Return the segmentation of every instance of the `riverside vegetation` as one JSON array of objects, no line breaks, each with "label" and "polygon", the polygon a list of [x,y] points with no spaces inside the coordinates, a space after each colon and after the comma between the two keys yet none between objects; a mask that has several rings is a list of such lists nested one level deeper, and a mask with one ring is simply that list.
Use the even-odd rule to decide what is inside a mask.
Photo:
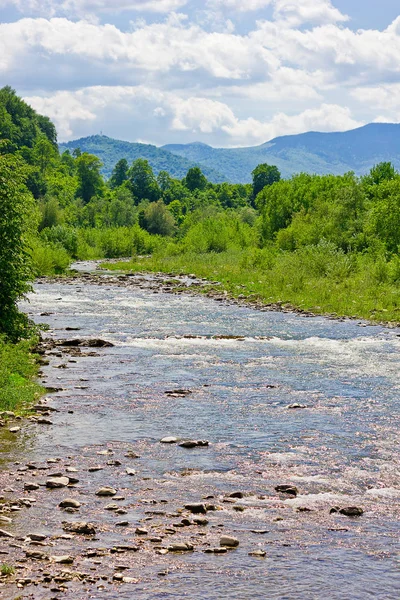
[{"label": "riverside vegetation", "polygon": [[[248,297],[270,304],[285,304],[308,311],[364,318],[381,322],[398,322],[400,318],[399,286],[400,282],[400,176],[390,163],[381,163],[360,179],[350,172],[342,176],[299,174],[283,181],[277,168],[264,164],[253,170],[253,184],[210,183],[198,167],[191,167],[183,179],[176,179],[163,170],[156,177],[147,161],[139,158],[130,165],[124,158],[118,161],[108,182],[101,176],[101,162],[96,156],[80,151],[58,153],[56,129],[49,119],[38,114],[6,86],[0,92],[0,287],[1,383],[0,409],[29,399],[32,393],[31,378],[35,372],[34,360],[15,360],[16,351],[26,355],[28,346],[34,345],[35,330],[18,309],[17,301],[28,292],[35,275],[64,274],[73,259],[93,259],[133,257],[132,262],[107,266],[111,268],[186,273],[221,281],[230,296]],[[15,346],[22,339],[31,341]]]}]

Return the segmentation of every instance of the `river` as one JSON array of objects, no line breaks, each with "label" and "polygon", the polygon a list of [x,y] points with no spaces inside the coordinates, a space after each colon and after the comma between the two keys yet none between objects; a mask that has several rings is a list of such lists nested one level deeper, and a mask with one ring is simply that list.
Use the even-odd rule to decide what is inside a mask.
[{"label": "river", "polygon": [[[47,322],[51,339],[100,338],[112,342],[115,347],[96,350],[93,356],[65,356],[54,350],[42,372],[45,385],[63,389],[50,397],[50,404],[60,411],[51,415],[51,427],[30,423],[23,427],[17,440],[7,432],[2,434],[1,468],[10,475],[4,480],[20,498],[27,475],[17,466],[54,459],[55,470],[75,469],[80,482],[67,492],[39,490],[32,508],[15,514],[13,532],[22,537],[33,529],[52,536],[51,553],[77,555],[80,569],[109,577],[103,581],[65,584],[65,591],[51,594],[52,584],[25,587],[22,597],[45,598],[151,599],[188,598],[201,600],[229,598],[233,599],[360,600],[370,599],[394,600],[400,593],[399,547],[400,485],[399,421],[400,379],[400,331],[362,323],[255,310],[214,301],[210,298],[168,294],[119,286],[108,280],[101,286],[84,283],[41,283],[24,307],[37,322]],[[58,501],[71,495],[82,502],[79,518],[98,524],[99,532],[94,540],[62,537],[61,521],[75,518],[58,510]],[[167,534],[181,516],[178,510],[188,502],[204,502],[205,498],[220,510],[207,512],[208,526],[176,526],[176,535]],[[119,565],[108,556],[89,557],[86,549],[138,541],[140,549],[133,554],[117,556]],[[103,509],[109,500],[93,495],[100,485],[113,485],[123,499],[118,501],[127,524],[115,526],[122,517]],[[157,554],[149,536],[165,544],[190,539],[195,552]],[[240,546],[221,555],[203,553],[205,549],[218,546],[222,533],[238,538]],[[209,446],[190,449],[159,443],[164,436],[209,441]],[[332,507],[362,507],[363,516],[350,517],[329,512]],[[297,497],[275,492],[275,485],[296,485]],[[116,569],[135,579],[138,583],[111,582]],[[164,393],[178,388],[192,391],[185,395]],[[148,536],[135,534],[137,526],[148,528]],[[248,555],[256,550],[266,551],[265,558]],[[131,450],[140,455],[135,461],[125,456]],[[102,470],[91,472],[87,468],[100,464]],[[137,475],[128,476],[125,468],[134,468]],[[6,589],[10,599],[16,596],[12,587]],[[243,498],[229,498],[238,491]]]}]

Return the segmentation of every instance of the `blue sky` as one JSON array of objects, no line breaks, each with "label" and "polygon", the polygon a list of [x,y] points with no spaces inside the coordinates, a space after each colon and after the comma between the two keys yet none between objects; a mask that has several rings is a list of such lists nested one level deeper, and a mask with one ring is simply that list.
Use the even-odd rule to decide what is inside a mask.
[{"label": "blue sky", "polygon": [[76,0],[0,0],[0,85],[12,85],[34,108],[54,119],[62,141],[101,132],[117,138],[156,144],[202,142],[224,147],[260,144],[276,136],[312,130],[327,131],[347,130],[374,121],[400,122],[400,6],[398,0],[205,0]]}]

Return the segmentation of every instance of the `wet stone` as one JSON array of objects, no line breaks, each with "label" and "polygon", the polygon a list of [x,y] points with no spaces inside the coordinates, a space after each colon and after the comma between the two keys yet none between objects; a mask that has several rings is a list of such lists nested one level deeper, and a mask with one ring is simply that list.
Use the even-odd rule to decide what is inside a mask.
[{"label": "wet stone", "polygon": [[178,442],[178,438],[171,436],[167,437],[165,437],[160,440],[160,443],[165,444],[175,444]]},{"label": "wet stone", "polygon": [[211,554],[226,554],[227,552],[227,548],[225,547],[216,547],[214,548],[208,548],[204,550],[204,553]]},{"label": "wet stone", "polygon": [[266,552],[263,550],[254,550],[256,551],[249,552],[249,556],[257,557],[262,558],[263,558],[266,556]]},{"label": "wet stone", "polygon": [[39,489],[41,487],[37,484],[32,482],[25,482],[24,485],[24,490],[27,491],[34,491]]},{"label": "wet stone", "polygon": [[68,498],[59,503],[59,507],[64,508],[70,508],[77,509],[81,507],[81,503],[74,499]]},{"label": "wet stone", "polygon": [[184,508],[194,514],[206,514],[207,512],[207,508],[205,504],[203,503],[199,503],[197,504],[186,504]]},{"label": "wet stone", "polygon": [[111,487],[103,487],[98,490],[97,489],[96,495],[102,497],[111,497],[116,495],[118,491]]},{"label": "wet stone", "polygon": [[220,542],[220,546],[224,547],[233,548],[238,547],[239,545],[239,540],[231,536],[229,536],[225,535],[221,537]]},{"label": "wet stone", "polygon": [[168,551],[171,552],[184,552],[193,551],[193,547],[190,543],[176,543],[172,544],[168,547]]},{"label": "wet stone", "polygon": [[64,531],[78,534],[89,535],[95,535],[96,531],[95,527],[92,523],[84,522],[63,522],[63,527]]},{"label": "wet stone", "polygon": [[363,508],[357,507],[346,507],[342,508],[338,507],[334,507],[330,510],[330,514],[339,513],[339,514],[351,517],[355,517],[362,516],[364,512]]},{"label": "wet stone", "polygon": [[279,492],[280,493],[287,494],[293,496],[297,496],[298,492],[298,488],[292,485],[279,485],[275,487],[275,491]]},{"label": "wet stone", "polygon": [[66,487],[70,484],[70,479],[66,477],[54,477],[49,479],[46,482],[46,487],[50,489],[56,489]]}]

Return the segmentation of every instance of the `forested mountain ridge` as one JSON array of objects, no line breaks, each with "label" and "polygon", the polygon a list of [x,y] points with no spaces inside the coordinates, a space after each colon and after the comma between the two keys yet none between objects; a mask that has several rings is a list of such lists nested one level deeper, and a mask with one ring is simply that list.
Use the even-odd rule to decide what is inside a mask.
[{"label": "forested mountain ridge", "polygon": [[163,146],[165,150],[199,164],[203,169],[207,167],[215,169],[224,174],[228,181],[245,183],[251,181],[251,172],[260,163],[276,164],[284,178],[300,172],[340,175],[353,170],[357,175],[364,175],[377,163],[390,161],[396,168],[400,168],[400,124],[373,123],[363,127],[344,132],[322,133],[314,132],[278,137],[257,147],[231,148],[214,148],[201,143],[181,145],[176,144]]},{"label": "forested mountain ridge", "polygon": [[[196,163],[187,158],[178,156],[164,149],[149,144],[135,143],[113,139],[104,135],[95,135],[68,142],[59,144],[59,148],[61,153],[68,149],[71,153],[78,148],[83,152],[87,152],[96,155],[103,162],[102,173],[106,178],[109,178],[116,163],[121,159],[125,159],[130,163],[140,158],[148,160],[156,176],[161,171],[168,171],[171,176],[182,179],[190,168],[197,165]],[[202,169],[207,178],[214,183],[221,183],[227,179],[222,174],[212,167],[205,166]]]}]

